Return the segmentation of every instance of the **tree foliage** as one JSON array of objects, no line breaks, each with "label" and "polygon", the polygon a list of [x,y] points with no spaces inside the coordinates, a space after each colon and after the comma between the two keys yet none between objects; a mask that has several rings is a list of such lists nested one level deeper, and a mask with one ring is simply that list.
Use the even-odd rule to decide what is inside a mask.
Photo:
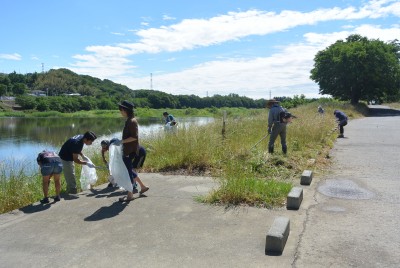
[{"label": "tree foliage", "polygon": [[399,57],[400,47],[397,41],[388,43],[378,40],[370,40],[359,35],[350,35],[345,41],[339,40],[327,48],[317,53],[314,59],[314,67],[311,71],[311,79],[318,83],[320,94],[327,94],[332,96],[341,100],[350,100],[354,105],[361,100],[369,101],[372,100],[387,100],[399,97],[400,84],[400,70]]},{"label": "tree foliage", "polygon": [[[16,96],[16,102],[24,109],[43,111],[74,112],[76,111],[97,109],[104,110],[116,109],[118,103],[122,100],[128,100],[134,103],[136,107],[145,107],[159,109],[177,108],[196,109],[209,108],[213,109],[225,107],[264,108],[266,104],[266,99],[259,99],[255,100],[247,97],[236,94],[230,94],[226,96],[216,95],[202,98],[195,95],[173,95],[160,91],[144,89],[132,90],[125,86],[118,84],[106,79],[104,80],[85,75],[79,75],[67,69],[59,69],[55,70],[51,70],[45,73],[30,73],[23,75],[14,72],[9,74],[0,74],[0,95],[6,94]],[[282,97],[290,107],[294,107],[304,100],[304,96],[300,97],[296,96],[293,98]],[[77,95],[79,96],[71,96],[71,94]]]}]

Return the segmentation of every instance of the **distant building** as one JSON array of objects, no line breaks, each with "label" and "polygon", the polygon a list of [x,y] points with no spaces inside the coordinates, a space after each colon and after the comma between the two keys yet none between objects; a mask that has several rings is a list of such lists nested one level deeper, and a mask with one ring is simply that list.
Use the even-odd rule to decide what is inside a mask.
[{"label": "distant building", "polygon": [[66,93],[62,95],[69,96],[81,96],[81,94],[77,93],[72,93],[68,94]]},{"label": "distant building", "polygon": [[27,95],[36,96],[46,96],[46,92],[41,90],[32,90],[30,94]]}]

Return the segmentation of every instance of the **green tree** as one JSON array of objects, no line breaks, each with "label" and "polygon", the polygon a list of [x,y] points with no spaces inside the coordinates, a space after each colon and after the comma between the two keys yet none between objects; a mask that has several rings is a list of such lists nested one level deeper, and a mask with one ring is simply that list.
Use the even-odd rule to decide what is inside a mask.
[{"label": "green tree", "polygon": [[24,110],[35,109],[36,107],[36,97],[24,95],[25,96],[19,96],[15,98],[16,103],[20,105]]},{"label": "green tree", "polygon": [[369,40],[365,37],[358,35],[350,35],[345,41],[339,40],[327,48],[318,52],[314,59],[314,67],[311,71],[311,79],[318,83],[320,94],[327,94],[342,100],[350,100],[353,105],[362,100],[368,101],[374,99],[386,99],[390,96],[398,95],[399,90],[400,72],[400,66],[398,58],[399,47],[396,42],[388,43],[378,40]]},{"label": "green tree", "polygon": [[23,95],[27,90],[27,86],[23,83],[16,83],[12,88],[13,94],[18,95]]},{"label": "green tree", "polygon": [[49,100],[48,102],[48,97],[37,97],[36,100],[36,109],[39,111],[48,111],[50,109]]},{"label": "green tree", "polygon": [[7,90],[7,86],[3,84],[0,84],[0,96],[2,96],[6,94]]}]

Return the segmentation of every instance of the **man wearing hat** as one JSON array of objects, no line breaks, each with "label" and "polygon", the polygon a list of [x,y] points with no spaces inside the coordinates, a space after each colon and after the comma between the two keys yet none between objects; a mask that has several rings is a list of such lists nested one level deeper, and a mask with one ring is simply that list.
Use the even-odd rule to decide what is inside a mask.
[{"label": "man wearing hat", "polygon": [[[87,158],[82,154],[82,150],[84,145],[91,145],[97,137],[94,132],[88,131],[82,135],[77,135],[68,139],[62,146],[59,155],[61,159],[63,165],[63,169],[64,175],[67,185],[67,192],[69,193],[76,194],[77,192],[76,180],[74,167],[74,163],[82,165],[86,165],[89,167],[94,168],[94,165],[91,163],[86,161]],[[83,161],[78,158],[79,154],[82,157]]]},{"label": "man wearing hat", "polygon": [[279,101],[275,100],[276,99],[272,99],[267,102],[267,108],[269,108],[268,123],[268,132],[270,136],[268,147],[268,152],[272,154],[274,151],[274,144],[279,134],[281,141],[282,151],[285,155],[287,153],[286,134],[286,127],[287,123],[283,121],[281,117],[281,113],[287,111],[279,105]]}]

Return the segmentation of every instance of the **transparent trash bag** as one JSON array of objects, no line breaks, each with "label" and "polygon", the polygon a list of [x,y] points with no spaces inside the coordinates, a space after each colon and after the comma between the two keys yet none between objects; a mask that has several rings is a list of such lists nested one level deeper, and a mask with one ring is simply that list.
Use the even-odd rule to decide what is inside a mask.
[{"label": "transparent trash bag", "polygon": [[114,179],[114,183],[126,190],[132,192],[133,188],[129,175],[128,171],[122,159],[122,146],[116,146],[111,144],[109,148],[109,161],[110,173],[111,175]]},{"label": "transparent trash bag", "polygon": [[[87,190],[91,188],[90,184],[91,185],[92,185],[96,183],[98,178],[97,175],[96,170],[95,168],[91,168],[86,165],[82,165],[80,180],[82,190]],[[87,162],[92,163],[92,161],[88,158],[87,157]]]}]

